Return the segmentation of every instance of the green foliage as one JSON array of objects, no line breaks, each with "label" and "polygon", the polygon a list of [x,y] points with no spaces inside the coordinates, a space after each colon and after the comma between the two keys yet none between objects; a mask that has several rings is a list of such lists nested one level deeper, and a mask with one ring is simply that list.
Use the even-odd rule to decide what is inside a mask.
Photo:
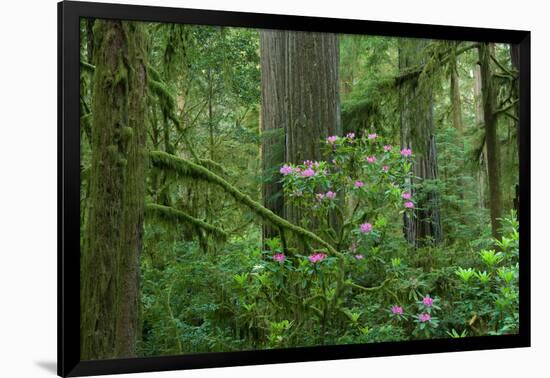
[{"label": "green foliage", "polygon": [[[150,168],[143,180],[146,187],[140,286],[141,339],[137,347],[139,356],[150,356],[339,344],[383,342],[427,338],[459,338],[492,334],[508,334],[518,332],[519,225],[515,212],[501,220],[503,236],[496,241],[490,235],[483,129],[476,115],[475,76],[476,53],[471,43],[428,41],[406,71],[400,70],[399,42],[396,38],[342,35],[340,39],[340,91],[343,134],[323,143],[322,161],[282,164],[273,171],[261,171],[262,144],[277,137],[284,141],[284,128],[260,135],[261,87],[258,31],[249,29],[190,25],[142,23],[146,38],[136,49],[146,66],[146,150]],[[89,200],[94,122],[106,116],[90,97],[99,75],[107,75],[125,92],[136,70],[133,66],[106,73],[95,66],[87,46],[92,44],[85,19],[81,21],[81,64],[81,230],[86,230],[87,214],[98,205]],[[411,85],[420,93],[428,88],[433,96],[433,128],[437,159],[437,178],[423,181],[414,176],[416,159],[400,154],[402,144],[399,87]],[[501,141],[504,201],[505,209],[512,209],[518,169],[515,123],[510,115],[499,115],[498,136]],[[444,238],[441,244],[415,248],[403,236],[403,216],[422,217],[429,206],[438,206]],[[516,74],[509,61],[509,47],[496,44],[494,61],[499,104],[513,114],[514,95],[510,85]],[[127,124],[134,121],[134,114],[121,112],[117,140],[105,144],[106,158],[115,159],[117,170],[132,164],[118,151],[137,135]],[[262,206],[262,185],[268,176],[280,180],[284,209],[279,215]],[[451,69],[456,70],[461,91],[463,131],[452,125],[448,77]],[[279,231],[279,236],[262,240],[261,227],[267,223]],[[290,209],[299,210],[294,223],[287,220]],[[425,146],[413,146],[414,153],[421,153]],[[428,200],[434,193],[438,198],[436,205]]]}]

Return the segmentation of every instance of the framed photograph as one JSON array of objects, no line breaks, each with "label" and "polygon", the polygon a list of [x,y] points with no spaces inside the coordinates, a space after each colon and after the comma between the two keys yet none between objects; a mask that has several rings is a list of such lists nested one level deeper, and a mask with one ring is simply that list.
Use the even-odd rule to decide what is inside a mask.
[{"label": "framed photograph", "polygon": [[65,1],[58,4],[59,224],[58,375],[75,376],[520,347],[530,346],[530,32],[521,31]]}]

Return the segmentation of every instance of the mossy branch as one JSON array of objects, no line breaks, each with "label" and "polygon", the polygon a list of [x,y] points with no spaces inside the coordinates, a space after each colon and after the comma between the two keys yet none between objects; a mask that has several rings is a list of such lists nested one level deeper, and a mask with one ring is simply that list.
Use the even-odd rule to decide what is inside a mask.
[{"label": "mossy branch", "polygon": [[389,282],[393,280],[393,277],[387,277],[381,284],[377,286],[371,287],[365,287],[361,285],[355,283],[351,281],[347,281],[345,282],[347,286],[358,289],[363,290],[361,291],[371,292],[379,290],[385,287]]},{"label": "mossy branch", "polygon": [[81,60],[80,63],[80,67],[84,69],[84,70],[89,72],[92,73],[95,71],[95,66],[87,62]]},{"label": "mossy branch", "polygon": [[221,177],[204,167],[189,161],[161,151],[151,151],[150,158],[153,165],[159,168],[168,169],[172,170],[183,176],[203,180],[218,186],[234,198],[237,202],[246,206],[256,214],[262,218],[267,220],[274,225],[292,232],[297,235],[308,239],[317,243],[326,249],[330,254],[341,256],[341,253],[337,252],[335,248],[327,242],[315,234],[307,230],[293,224],[275,214],[271,211],[249,197]]},{"label": "mossy branch", "polygon": [[226,240],[228,236],[225,231],[217,227],[203,221],[197,218],[191,216],[184,212],[180,210],[175,209],[171,207],[157,204],[153,203],[147,203],[146,206],[146,212],[150,214],[154,214],[166,218],[164,219],[181,221],[186,223],[200,228],[207,232],[212,234],[224,240]]}]

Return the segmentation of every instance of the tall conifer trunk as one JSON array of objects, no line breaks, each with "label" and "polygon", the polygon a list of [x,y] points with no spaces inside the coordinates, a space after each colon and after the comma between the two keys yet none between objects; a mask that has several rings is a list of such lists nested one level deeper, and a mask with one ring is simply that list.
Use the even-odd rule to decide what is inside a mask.
[{"label": "tall conifer trunk", "polygon": [[94,78],[93,105],[92,150],[90,182],[90,208],[81,260],[81,358],[85,360],[128,357],[134,356],[138,334],[139,258],[142,246],[145,186],[145,122],[144,118],[146,79],[143,45],[144,41],[142,26],[138,23],[96,20],[94,28],[94,63],[96,67]]},{"label": "tall conifer trunk", "polygon": [[[280,166],[283,162],[300,163],[306,160],[319,160],[323,158],[321,151],[321,141],[330,135],[341,135],[342,131],[340,116],[339,83],[338,75],[339,63],[339,49],[338,38],[335,34],[286,31],[261,31],[260,36],[262,59],[262,129],[265,133],[262,149],[262,160],[265,174],[269,177],[276,177],[264,185],[264,202],[271,210],[278,211],[284,208],[283,213],[288,220],[294,223],[298,223],[303,220],[303,214],[296,208],[287,204],[281,207],[282,202],[275,195],[280,190],[275,181],[281,178],[268,174],[274,172],[273,167]],[[281,140],[276,138],[276,130],[284,127],[284,148],[279,150]],[[315,228],[315,220],[309,220],[309,227]]]},{"label": "tall conifer trunk", "polygon": [[[401,131],[401,146],[412,148],[415,155],[413,174],[422,180],[437,180],[437,154],[434,131],[433,118],[433,100],[432,89],[428,84],[420,82],[418,75],[400,83],[399,96]],[[406,239],[416,246],[423,246],[429,242],[438,243],[442,241],[442,231],[439,206],[439,195],[434,191],[423,190],[414,194],[417,202],[414,215],[405,213],[404,218],[404,230]],[[400,39],[399,44],[399,68],[402,74],[423,64],[423,51],[428,42],[420,39]]]},{"label": "tall conifer trunk", "polygon": [[497,130],[498,121],[495,114],[496,104],[495,106],[496,94],[490,64],[492,49],[492,45],[488,43],[481,43],[479,49],[479,57],[482,89],[483,109],[485,136],[487,151],[487,156],[489,191],[490,196],[489,201],[492,233],[495,238],[499,238],[500,219],[502,215],[501,173],[500,160],[500,149]]}]

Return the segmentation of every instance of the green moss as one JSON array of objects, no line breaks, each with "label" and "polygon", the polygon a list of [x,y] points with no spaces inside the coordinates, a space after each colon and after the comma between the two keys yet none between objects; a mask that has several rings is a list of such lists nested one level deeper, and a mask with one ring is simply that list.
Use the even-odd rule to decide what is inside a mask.
[{"label": "green moss", "polygon": [[161,151],[154,151],[149,153],[152,165],[161,168],[173,170],[183,177],[189,177],[205,181],[218,186],[235,199],[239,203],[246,206],[258,216],[283,229],[290,231],[299,237],[304,237],[327,249],[328,252],[334,255],[343,256],[333,246],[315,234],[285,220],[249,197],[221,177],[204,167],[184,159],[179,158]]},{"label": "green moss", "polygon": [[146,206],[146,214],[151,215],[160,216],[168,220],[182,221],[182,222],[198,227],[203,230],[207,232],[212,234],[223,241],[227,239],[227,233],[222,229],[205,222],[201,220],[191,216],[180,210],[175,209],[171,207],[152,203],[148,203]]}]

